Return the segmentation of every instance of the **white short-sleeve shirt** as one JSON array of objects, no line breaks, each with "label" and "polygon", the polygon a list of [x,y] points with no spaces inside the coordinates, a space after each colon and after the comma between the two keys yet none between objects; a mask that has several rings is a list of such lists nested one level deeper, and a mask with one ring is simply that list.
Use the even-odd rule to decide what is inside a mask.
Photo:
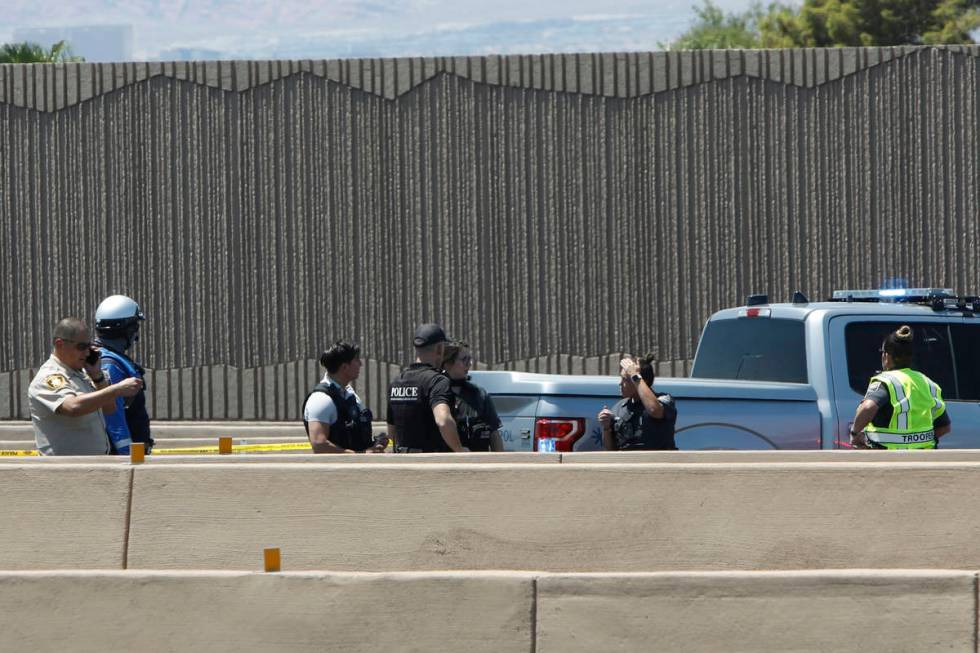
[{"label": "white short-sleeve shirt", "polygon": [[[338,413],[333,399],[324,392],[315,392],[309,398],[304,407],[304,420],[308,422],[314,421],[332,425],[337,421]],[[363,410],[364,406],[359,397],[349,384],[344,392],[346,397],[353,396],[359,407]],[[339,388],[339,385],[325,374],[320,383],[330,384]]]}]

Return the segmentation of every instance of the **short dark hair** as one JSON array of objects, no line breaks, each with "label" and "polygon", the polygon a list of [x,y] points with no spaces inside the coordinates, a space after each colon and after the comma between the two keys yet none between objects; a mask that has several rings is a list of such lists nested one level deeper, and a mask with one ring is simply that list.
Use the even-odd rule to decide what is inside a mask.
[{"label": "short dark hair", "polygon": [[908,325],[904,325],[895,331],[889,334],[884,340],[882,346],[883,351],[891,355],[894,365],[899,368],[911,367],[914,356],[914,337],[913,330]]},{"label": "short dark hair", "polygon": [[80,338],[87,338],[89,334],[88,328],[84,321],[75,317],[66,317],[59,321],[55,326],[52,333],[52,342],[56,339],[71,340],[76,340]]},{"label": "short dark hair", "polygon": [[357,345],[343,341],[338,341],[320,355],[320,361],[321,365],[326,368],[327,372],[332,374],[338,371],[341,366],[352,361],[360,356],[360,349]]},{"label": "short dark hair", "polygon": [[652,387],[655,377],[655,373],[654,366],[656,362],[656,355],[649,353],[637,359],[639,366],[641,376],[648,386]]}]

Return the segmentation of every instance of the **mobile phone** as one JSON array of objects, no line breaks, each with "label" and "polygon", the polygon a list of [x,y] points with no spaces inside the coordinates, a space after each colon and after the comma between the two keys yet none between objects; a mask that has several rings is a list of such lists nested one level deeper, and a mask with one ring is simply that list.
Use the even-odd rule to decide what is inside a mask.
[{"label": "mobile phone", "polygon": [[98,363],[101,357],[100,351],[96,347],[91,347],[88,355],[85,360],[90,365],[94,365]]}]

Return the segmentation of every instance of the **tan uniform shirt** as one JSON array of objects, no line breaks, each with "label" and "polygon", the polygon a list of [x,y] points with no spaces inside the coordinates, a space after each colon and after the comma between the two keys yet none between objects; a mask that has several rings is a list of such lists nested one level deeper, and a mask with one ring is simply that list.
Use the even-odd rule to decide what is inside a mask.
[{"label": "tan uniform shirt", "polygon": [[57,408],[69,397],[92,392],[96,389],[84,370],[76,371],[64,365],[52,355],[40,368],[29,386],[29,396],[30,410],[37,448],[42,455],[102,455],[110,452],[110,446],[101,409],[86,415],[73,417],[56,413]]}]

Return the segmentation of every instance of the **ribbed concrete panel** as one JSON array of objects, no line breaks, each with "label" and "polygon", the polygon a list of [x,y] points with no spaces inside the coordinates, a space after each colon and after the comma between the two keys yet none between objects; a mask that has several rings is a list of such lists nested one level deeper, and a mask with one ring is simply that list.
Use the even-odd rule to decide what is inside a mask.
[{"label": "ribbed concrete panel", "polygon": [[154,371],[150,389],[154,416],[176,419],[295,419],[307,387],[317,376],[317,352],[338,337],[358,340],[375,367],[365,367],[364,390],[377,414],[383,414],[383,388],[394,367],[408,361],[413,325],[434,319],[473,344],[488,366],[541,371],[606,372],[611,351],[657,352],[665,373],[683,374],[705,317],[757,290],[783,300],[798,288],[817,298],[840,286],[875,286],[888,277],[976,292],[980,273],[976,254],[980,224],[980,47],[609,54],[346,61],[0,66],[0,272],[7,281],[0,292],[0,417],[26,417],[26,380],[47,354],[50,327],[65,314],[90,318],[100,298],[117,291],[137,297],[149,315],[139,356]]},{"label": "ribbed concrete panel", "polygon": [[[556,54],[500,56],[333,60],[85,63],[16,65],[0,63],[0,103],[49,112],[155,77],[165,77],[229,91],[242,91],[301,73],[307,73],[391,100],[440,74],[448,74],[491,85],[627,98],[738,76],[754,77],[802,87],[812,87],[927,49],[923,46],[901,46],[897,47],[778,50],[717,50],[656,52]],[[980,46],[943,46],[944,50],[980,57]]]}]

